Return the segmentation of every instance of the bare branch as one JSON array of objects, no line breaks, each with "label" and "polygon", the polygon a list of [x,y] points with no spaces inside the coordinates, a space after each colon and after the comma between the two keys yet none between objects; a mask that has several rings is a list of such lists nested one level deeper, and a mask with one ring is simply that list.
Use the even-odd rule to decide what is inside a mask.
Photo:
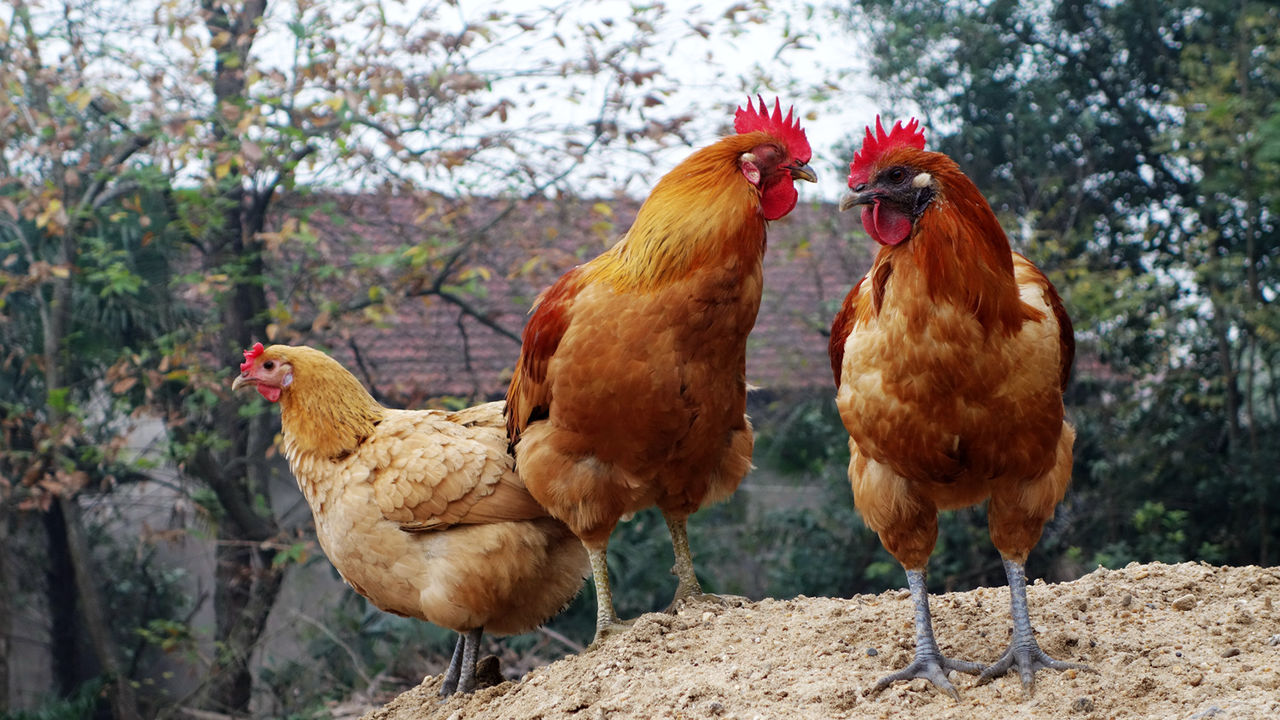
[{"label": "bare branch", "polygon": [[518,344],[522,341],[520,335],[498,324],[477,309],[461,297],[446,291],[440,290],[433,293],[425,292],[421,294],[433,294],[453,304],[466,314],[503,337],[507,338]]}]

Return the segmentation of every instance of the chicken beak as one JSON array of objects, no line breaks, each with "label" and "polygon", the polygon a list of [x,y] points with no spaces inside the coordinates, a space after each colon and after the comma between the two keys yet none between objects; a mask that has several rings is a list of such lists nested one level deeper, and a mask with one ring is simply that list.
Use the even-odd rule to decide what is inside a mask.
[{"label": "chicken beak", "polygon": [[252,378],[245,374],[241,374],[234,379],[231,387],[232,387],[233,392],[250,385],[256,384],[256,379]]},{"label": "chicken beak", "polygon": [[814,183],[818,182],[816,174],[808,164],[801,162],[797,162],[797,164],[792,165],[788,168],[793,179],[804,180]]},{"label": "chicken beak", "polygon": [[863,205],[872,204],[875,199],[875,193],[868,191],[860,192],[855,192],[851,190],[842,197],[839,206],[841,212],[846,211],[858,205]]}]

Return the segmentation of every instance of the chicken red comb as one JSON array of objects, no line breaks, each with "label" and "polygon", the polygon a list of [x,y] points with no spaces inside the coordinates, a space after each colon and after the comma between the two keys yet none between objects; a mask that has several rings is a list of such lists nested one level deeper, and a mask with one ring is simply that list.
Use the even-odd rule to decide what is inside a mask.
[{"label": "chicken red comb", "polygon": [[886,153],[895,148],[905,146],[923,150],[925,146],[925,136],[919,129],[918,119],[912,118],[904,127],[900,121],[896,122],[889,133],[885,134],[879,114],[876,119],[876,132],[873,136],[870,126],[866,128],[866,133],[861,149],[855,153],[851,163],[848,184],[850,188],[868,181],[871,166]]},{"label": "chicken red comb", "polygon": [[737,134],[744,134],[757,131],[765,131],[783,141],[791,155],[796,159],[806,163],[811,159],[811,151],[805,132],[800,126],[798,115],[793,118],[794,106],[790,107],[785,117],[781,113],[780,102],[776,97],[774,112],[770,115],[765,102],[761,96],[757,95],[759,102],[758,110],[748,98],[748,107],[745,111],[740,106],[735,113],[734,129]]},{"label": "chicken red comb", "polygon": [[240,366],[241,372],[246,372],[252,368],[255,359],[264,352],[264,347],[262,343],[258,342],[250,349],[244,351],[243,353],[245,360]]}]

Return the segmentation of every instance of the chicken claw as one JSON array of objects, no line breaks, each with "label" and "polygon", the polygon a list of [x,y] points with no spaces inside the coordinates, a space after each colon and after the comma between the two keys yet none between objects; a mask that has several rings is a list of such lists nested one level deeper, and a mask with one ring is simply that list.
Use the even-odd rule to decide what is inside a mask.
[{"label": "chicken claw", "polygon": [[958,691],[947,677],[948,672],[954,670],[971,674],[978,674],[982,669],[981,664],[944,657],[938,650],[931,651],[921,650],[918,646],[915,658],[907,667],[880,679],[872,689],[872,694],[877,693],[897,681],[918,678],[925,679],[957,701],[961,698]]},{"label": "chicken claw", "polygon": [[1029,697],[1034,691],[1034,674],[1041,669],[1065,670],[1072,669],[1097,672],[1085,664],[1057,660],[1047,655],[1038,645],[1030,622],[1026,593],[1025,571],[1021,563],[1008,559],[1003,560],[1009,583],[1011,598],[1011,614],[1013,618],[1013,637],[1009,648],[993,663],[982,670],[976,684],[983,685],[1015,668],[1019,673],[1024,690]]},{"label": "chicken claw", "polygon": [[916,641],[915,658],[907,667],[878,680],[871,692],[876,694],[896,681],[918,678],[924,678],[956,700],[960,700],[960,694],[946,676],[948,672],[954,670],[971,674],[979,674],[984,668],[978,663],[944,657],[937,645],[932,626],[924,573],[922,569],[906,571],[915,613]]}]

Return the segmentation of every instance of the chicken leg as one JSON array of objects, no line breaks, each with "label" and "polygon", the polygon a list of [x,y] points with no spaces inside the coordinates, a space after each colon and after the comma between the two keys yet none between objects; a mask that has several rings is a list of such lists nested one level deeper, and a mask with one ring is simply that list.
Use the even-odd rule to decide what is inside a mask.
[{"label": "chicken leg", "polygon": [[587,546],[596,593],[597,603],[596,632],[591,645],[596,646],[609,635],[629,627],[630,623],[619,620],[613,605],[607,562],[607,540],[605,545],[598,548]]},{"label": "chicken leg", "polygon": [[743,605],[748,602],[747,598],[735,595],[720,595],[703,592],[694,569],[687,534],[687,516],[663,511],[663,515],[671,535],[675,562],[671,572],[678,577],[678,584],[673,600],[665,612],[672,613],[676,612],[681,602],[693,599],[715,601],[726,607]]},{"label": "chicken leg", "polygon": [[677,603],[683,600],[703,594],[693,566],[687,532],[687,516],[670,513],[663,511],[663,515],[671,535],[675,562],[672,572],[678,577],[678,585],[669,610],[674,610]]},{"label": "chicken leg", "polygon": [[1018,672],[1025,692],[1029,695],[1034,691],[1034,674],[1040,669],[1068,670],[1073,669],[1095,672],[1090,667],[1084,664],[1056,660],[1047,655],[1038,645],[1031,625],[1026,594],[1026,578],[1023,564],[1006,557],[1003,561],[1009,584],[1011,599],[1011,613],[1013,621],[1013,636],[1010,646],[995,662],[983,669],[977,681],[978,685],[985,684],[1015,668]]},{"label": "chicken leg", "polygon": [[457,639],[452,655],[450,663],[446,671],[439,694],[442,698],[447,697],[456,691],[461,669],[461,659],[463,654],[465,643],[465,635],[459,632]]},{"label": "chicken leg", "polygon": [[478,647],[482,632],[482,628],[476,628],[464,633],[459,633],[459,637],[443,682],[440,693],[441,698],[447,697],[457,692],[465,694],[473,692],[475,688],[475,675]]},{"label": "chicken leg", "polygon": [[878,692],[900,680],[924,678],[956,700],[960,699],[959,693],[947,677],[948,671],[955,670],[971,674],[979,674],[983,669],[982,664],[948,658],[942,655],[935,638],[931,620],[924,569],[907,569],[906,574],[914,608],[916,637],[915,659],[904,669],[881,678],[874,687],[872,692]]}]

